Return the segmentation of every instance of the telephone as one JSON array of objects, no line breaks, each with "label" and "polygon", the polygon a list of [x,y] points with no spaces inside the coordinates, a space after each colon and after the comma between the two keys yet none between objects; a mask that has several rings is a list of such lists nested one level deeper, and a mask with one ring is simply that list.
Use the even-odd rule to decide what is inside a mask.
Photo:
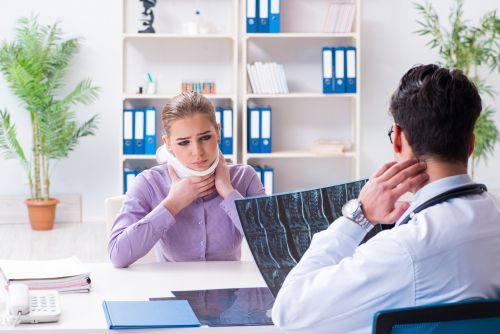
[{"label": "telephone", "polygon": [[211,174],[216,168],[219,162],[219,154],[217,154],[217,157],[213,164],[206,170],[202,171],[197,171],[189,168],[182,164],[173,154],[169,152],[165,144],[157,148],[156,155],[156,159],[159,164],[163,164],[167,162],[173,166],[179,178],[181,179],[193,176],[205,176]]},{"label": "telephone", "polygon": [[10,317],[16,318],[16,323],[31,323],[54,322],[58,321],[61,312],[59,296],[59,292],[55,290],[43,290],[29,291],[27,284],[17,283],[13,283],[9,285],[8,298],[8,303],[7,305]]}]

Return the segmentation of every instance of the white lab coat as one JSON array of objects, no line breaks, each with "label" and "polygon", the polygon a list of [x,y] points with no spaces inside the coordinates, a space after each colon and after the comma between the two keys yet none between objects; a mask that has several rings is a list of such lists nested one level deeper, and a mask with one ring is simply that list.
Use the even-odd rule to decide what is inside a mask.
[{"label": "white lab coat", "polygon": [[[391,230],[381,232],[364,244],[357,247],[367,233],[359,226],[346,218],[340,217],[326,230],[315,235],[309,248],[299,263],[288,275],[276,299],[273,310],[273,322],[287,332],[300,333],[370,333],[374,313],[380,310],[421,305],[440,302],[452,302],[469,299],[500,297],[500,200],[488,193],[451,199],[417,213],[408,224],[395,227]],[[416,194],[415,200],[407,212],[431,198],[450,189],[472,182],[466,174],[439,180],[427,185]]]}]

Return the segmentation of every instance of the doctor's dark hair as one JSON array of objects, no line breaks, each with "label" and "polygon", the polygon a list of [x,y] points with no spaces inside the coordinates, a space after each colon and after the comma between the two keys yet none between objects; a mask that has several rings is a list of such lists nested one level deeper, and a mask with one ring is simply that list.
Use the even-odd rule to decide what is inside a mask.
[{"label": "doctor's dark hair", "polygon": [[167,136],[169,135],[170,129],[173,123],[177,120],[193,116],[197,114],[203,114],[208,116],[209,120],[217,130],[217,123],[215,113],[215,108],[212,102],[207,98],[201,94],[196,92],[184,92],[172,98],[169,102],[167,102],[162,111],[162,121]]},{"label": "doctor's dark hair", "polygon": [[416,157],[421,158],[433,157],[442,161],[467,163],[470,139],[473,134],[475,123],[480,114],[482,108],[481,99],[474,84],[459,70],[449,70],[434,64],[412,67],[402,78],[398,87],[391,97],[390,110],[395,122],[402,130]]}]

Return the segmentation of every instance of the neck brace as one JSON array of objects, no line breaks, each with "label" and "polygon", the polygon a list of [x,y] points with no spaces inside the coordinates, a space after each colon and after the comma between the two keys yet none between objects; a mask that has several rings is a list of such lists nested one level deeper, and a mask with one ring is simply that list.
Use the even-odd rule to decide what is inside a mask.
[{"label": "neck brace", "polygon": [[171,153],[167,149],[166,145],[162,145],[157,149],[156,154],[156,159],[159,164],[163,164],[167,163],[171,164],[174,168],[178,177],[182,179],[193,176],[205,176],[213,173],[219,162],[219,155],[218,153],[215,162],[206,170],[202,171],[197,171],[189,168],[184,165]]}]

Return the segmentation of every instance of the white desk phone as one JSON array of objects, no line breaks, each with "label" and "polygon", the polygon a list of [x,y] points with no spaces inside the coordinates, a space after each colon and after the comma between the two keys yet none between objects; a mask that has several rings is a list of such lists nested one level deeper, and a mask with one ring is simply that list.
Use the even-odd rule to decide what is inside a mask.
[{"label": "white desk phone", "polygon": [[156,159],[159,164],[163,164],[167,162],[173,166],[179,178],[181,179],[193,176],[205,176],[210,174],[214,171],[217,166],[219,162],[219,154],[217,154],[217,157],[213,164],[206,170],[202,171],[197,171],[189,168],[184,165],[171,153],[167,149],[166,145],[162,145],[157,149],[156,154]]},{"label": "white desk phone", "polygon": [[11,283],[9,287],[7,305],[9,316],[15,319],[14,324],[15,325],[19,323],[31,323],[54,322],[58,321],[61,312],[59,296],[59,292],[55,290],[41,290],[29,291],[27,284],[17,283]]}]

